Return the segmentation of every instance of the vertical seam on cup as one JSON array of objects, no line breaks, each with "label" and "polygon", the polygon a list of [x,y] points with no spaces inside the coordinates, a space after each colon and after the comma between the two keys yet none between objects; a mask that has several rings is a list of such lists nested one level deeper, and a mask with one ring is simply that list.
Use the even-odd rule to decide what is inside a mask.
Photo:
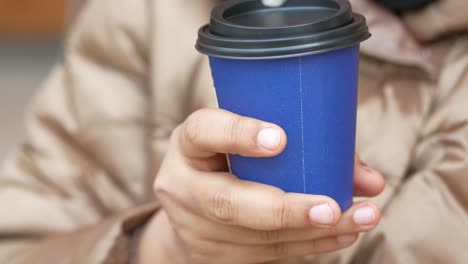
[{"label": "vertical seam on cup", "polygon": [[304,120],[303,101],[303,97],[302,68],[302,57],[299,57],[299,81],[300,95],[301,125],[301,139],[302,159],[302,167],[303,187],[303,192],[306,193],[306,188],[305,169],[305,154],[304,147],[305,149],[304,142]]}]

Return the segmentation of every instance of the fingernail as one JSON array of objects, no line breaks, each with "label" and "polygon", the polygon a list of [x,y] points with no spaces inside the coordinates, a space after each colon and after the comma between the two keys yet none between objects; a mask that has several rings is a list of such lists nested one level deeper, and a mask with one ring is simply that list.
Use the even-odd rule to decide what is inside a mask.
[{"label": "fingernail", "polygon": [[354,212],[353,219],[356,224],[365,226],[366,225],[371,225],[375,222],[376,218],[376,214],[375,213],[374,208],[370,207],[363,207],[358,209]]},{"label": "fingernail", "polygon": [[309,213],[309,217],[312,222],[316,224],[323,225],[332,225],[334,221],[334,215],[333,210],[331,206],[327,204],[321,204],[310,209]]},{"label": "fingernail", "polygon": [[279,129],[270,128],[266,128],[266,129],[261,130],[258,134],[257,142],[259,146],[268,150],[273,151],[277,149],[280,145],[281,141],[281,132],[277,130]]},{"label": "fingernail", "polygon": [[355,235],[345,235],[337,237],[338,244],[339,243],[343,245],[346,245],[354,243],[357,239],[357,236]]}]

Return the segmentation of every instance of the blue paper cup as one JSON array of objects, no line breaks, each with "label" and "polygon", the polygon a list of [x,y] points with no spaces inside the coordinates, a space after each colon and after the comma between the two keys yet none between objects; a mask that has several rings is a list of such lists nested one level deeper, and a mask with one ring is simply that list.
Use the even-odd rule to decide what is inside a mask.
[{"label": "blue paper cup", "polygon": [[[254,38],[247,33],[237,32],[231,41],[225,34],[217,36],[213,25],[222,20],[217,14],[231,23],[224,13],[239,10],[238,4],[258,2],[256,1],[229,1],[213,11],[212,24],[201,29],[197,48],[202,52],[209,55],[213,79],[216,89],[219,107],[237,114],[277,124],[284,129],[288,137],[288,143],[283,153],[274,158],[254,158],[235,155],[229,155],[230,166],[232,173],[241,179],[275,186],[287,192],[325,195],[335,199],[344,211],[352,205],[353,197],[353,186],[359,57],[359,42],[369,37],[367,26],[363,31],[362,17],[351,15],[353,20],[340,28],[352,27],[368,33],[344,42],[341,38],[335,46],[329,46],[333,39],[321,39],[316,35],[322,35],[331,29],[312,34],[309,29],[302,37],[290,36],[287,42],[284,37],[279,40],[281,46],[268,47],[279,37]],[[292,15],[280,9],[263,9],[256,4],[250,8],[260,8],[262,15],[266,12],[282,12],[283,16]],[[332,37],[337,39],[336,28],[332,28]],[[342,34],[352,36],[349,29]],[[342,8],[350,7],[343,1],[338,1],[343,3]],[[334,0],[313,1],[327,3]],[[261,46],[263,41],[267,41],[268,45]],[[245,22],[241,27],[247,27]],[[299,43],[293,42],[299,38]],[[227,30],[221,27],[222,32]]]}]

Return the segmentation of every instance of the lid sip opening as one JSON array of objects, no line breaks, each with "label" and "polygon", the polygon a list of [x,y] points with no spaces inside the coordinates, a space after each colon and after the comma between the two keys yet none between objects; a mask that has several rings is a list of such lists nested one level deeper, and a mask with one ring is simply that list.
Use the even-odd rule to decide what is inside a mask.
[{"label": "lid sip opening", "polygon": [[266,7],[261,0],[231,0],[223,2],[212,10],[210,24],[202,27],[199,31],[199,36],[196,47],[200,52],[210,56],[237,59],[268,59],[290,57],[319,53],[355,45],[371,37],[364,16],[352,12],[351,4],[346,0],[289,0],[279,7]]}]

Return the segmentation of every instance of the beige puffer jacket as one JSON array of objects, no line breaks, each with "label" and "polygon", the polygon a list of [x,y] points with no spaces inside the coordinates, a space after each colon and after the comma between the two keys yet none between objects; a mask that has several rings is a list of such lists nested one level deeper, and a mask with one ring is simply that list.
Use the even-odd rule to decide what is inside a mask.
[{"label": "beige puffer jacket", "polygon": [[[65,57],[55,68],[31,104],[27,121],[28,137],[6,160],[0,179],[0,263],[10,264],[73,263],[85,264],[112,263],[128,263],[132,247],[131,232],[145,223],[158,207],[151,190],[152,182],[165,151],[170,132],[194,110],[216,105],[206,58],[198,54],[193,47],[198,27],[207,21],[209,12],[216,0],[88,0],[67,40]],[[468,33],[468,2],[461,0],[441,0],[426,8],[403,16],[405,25],[418,42],[423,44],[424,52],[409,52],[415,56],[406,56],[404,42],[388,47],[393,52],[383,52],[371,44],[364,47],[361,70],[358,142],[358,152],[367,163],[385,174],[388,181],[386,191],[376,200],[383,211],[383,221],[377,229],[363,236],[359,243],[347,250],[329,255],[285,260],[277,263],[372,263],[376,264],[449,263],[468,264],[468,98]]]}]

